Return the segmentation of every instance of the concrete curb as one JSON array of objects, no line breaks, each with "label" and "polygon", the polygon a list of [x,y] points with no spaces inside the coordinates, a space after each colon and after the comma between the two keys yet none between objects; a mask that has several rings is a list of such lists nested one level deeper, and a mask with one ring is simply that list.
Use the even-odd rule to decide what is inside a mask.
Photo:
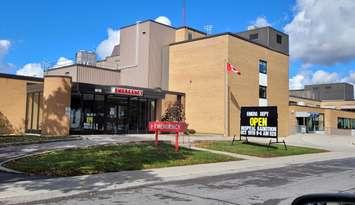
[{"label": "concrete curb", "polygon": [[208,149],[197,147],[192,146],[189,148],[196,150],[210,152],[212,153],[225,155],[230,156],[244,160],[258,159],[262,159],[264,158],[252,156],[239,154],[228,152],[219,151],[215,150]]},{"label": "concrete curb", "polygon": [[1,148],[13,146],[29,145],[32,144],[39,144],[55,142],[71,141],[78,140],[82,140],[83,138],[79,136],[80,137],[71,137],[60,139],[47,140],[41,141],[25,142],[8,143],[1,144],[0,147]]}]

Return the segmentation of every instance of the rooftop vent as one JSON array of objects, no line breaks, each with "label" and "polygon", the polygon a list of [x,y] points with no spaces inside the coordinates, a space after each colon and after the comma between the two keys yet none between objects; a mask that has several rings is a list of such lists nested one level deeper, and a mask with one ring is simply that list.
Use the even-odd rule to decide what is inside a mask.
[{"label": "rooftop vent", "polygon": [[92,66],[96,66],[96,53],[91,51],[88,51],[82,50],[76,53],[76,64]]}]

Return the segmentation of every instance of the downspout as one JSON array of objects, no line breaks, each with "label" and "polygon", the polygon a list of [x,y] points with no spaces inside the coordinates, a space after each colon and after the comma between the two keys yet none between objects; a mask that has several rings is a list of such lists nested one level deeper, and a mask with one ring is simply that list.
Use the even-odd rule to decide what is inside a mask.
[{"label": "downspout", "polygon": [[138,67],[139,55],[138,57],[139,53],[139,29],[140,31],[139,27],[140,21],[137,21],[136,24],[136,40],[135,57],[135,63],[132,65],[125,66],[119,67],[118,66],[118,70],[123,70],[131,68]]}]

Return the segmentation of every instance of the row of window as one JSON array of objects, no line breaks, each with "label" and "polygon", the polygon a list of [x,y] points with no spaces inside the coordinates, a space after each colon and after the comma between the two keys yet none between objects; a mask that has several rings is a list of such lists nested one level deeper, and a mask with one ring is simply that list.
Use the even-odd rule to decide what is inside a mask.
[{"label": "row of window", "polygon": [[341,129],[355,129],[355,119],[345,118],[338,118],[338,128]]},{"label": "row of window", "polygon": [[[259,39],[259,35],[258,33],[254,33],[249,35],[249,40],[254,41]],[[276,34],[276,41],[278,44],[282,44],[282,36],[280,34]]]}]

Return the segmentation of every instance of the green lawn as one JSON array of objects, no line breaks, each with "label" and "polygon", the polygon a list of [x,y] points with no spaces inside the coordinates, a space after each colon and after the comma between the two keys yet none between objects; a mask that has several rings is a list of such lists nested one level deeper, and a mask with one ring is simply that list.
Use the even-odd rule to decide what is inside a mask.
[{"label": "green lawn", "polygon": [[272,144],[271,148],[267,148],[266,144],[251,143],[236,141],[232,146],[231,141],[202,141],[195,144],[195,146],[208,149],[221,151],[254,156],[267,158],[270,157],[276,157],[283,156],[296,155],[316,153],[326,152],[326,150],[294,146],[287,146],[288,149],[286,151],[283,144]]},{"label": "green lawn", "polygon": [[19,159],[5,164],[6,167],[28,173],[33,174],[49,176],[70,176],[101,173],[106,172],[114,172],[128,170],[139,170],[143,169],[167,167],[188,165],[239,160],[233,157],[213,153],[182,148],[176,153],[173,146],[161,142],[157,148],[152,142],[141,142],[122,145],[99,146],[77,149],[70,149],[51,152]]},{"label": "green lawn", "polygon": [[28,144],[46,142],[52,140],[59,140],[66,139],[70,139],[73,137],[61,136],[55,136],[51,137],[32,135],[24,135],[8,136],[4,136],[0,135],[0,146],[2,146],[12,144]]}]

